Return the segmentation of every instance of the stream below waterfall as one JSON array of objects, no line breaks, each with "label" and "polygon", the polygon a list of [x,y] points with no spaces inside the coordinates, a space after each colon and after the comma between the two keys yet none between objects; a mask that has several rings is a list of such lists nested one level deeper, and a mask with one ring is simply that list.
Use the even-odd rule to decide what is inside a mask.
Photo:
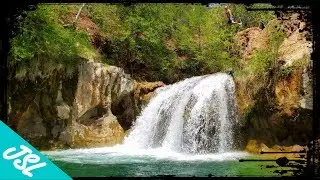
[{"label": "stream below waterfall", "polygon": [[42,153],[45,155],[67,173],[74,177],[87,176],[148,176],[165,175],[188,176],[275,176],[271,169],[267,169],[262,166],[269,165],[277,165],[273,162],[239,162],[239,159],[252,158],[250,154],[238,151],[236,146],[238,137],[236,137],[234,132],[238,123],[236,114],[235,97],[235,87],[232,76],[224,73],[217,73],[212,75],[200,76],[189,78],[171,85],[168,85],[157,89],[155,94],[136,120],[128,135],[124,139],[123,143],[112,147],[107,147],[84,149],[73,149],[57,151],[47,151]]},{"label": "stream below waterfall", "polygon": [[61,151],[56,151],[44,152],[42,153],[50,158],[54,163],[68,174],[73,177],[100,176],[151,176],[164,175],[187,176],[264,176],[278,176],[273,172],[276,168],[268,169],[264,167],[267,165],[276,165],[276,162],[239,162],[239,158],[256,158],[244,152],[238,152],[220,153],[200,155],[192,155],[169,152],[163,149],[141,150],[130,149],[130,148],[125,149],[119,145],[115,147],[105,148],[79,149],[73,149]]}]

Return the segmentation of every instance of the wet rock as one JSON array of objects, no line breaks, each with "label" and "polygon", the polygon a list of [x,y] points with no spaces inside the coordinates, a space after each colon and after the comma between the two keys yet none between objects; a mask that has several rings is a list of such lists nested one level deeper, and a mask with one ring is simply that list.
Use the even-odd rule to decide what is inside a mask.
[{"label": "wet rock", "polygon": [[278,165],[283,167],[284,166],[287,164],[288,164],[289,160],[285,157],[280,157],[282,158],[278,158],[276,161],[276,162]]},{"label": "wet rock", "polygon": [[159,81],[157,82],[139,82],[135,84],[135,88],[134,95],[135,99],[137,100],[140,107],[145,105],[149,102],[151,98],[154,94],[155,90],[160,87],[165,86],[165,85],[163,82]]},{"label": "wet rock", "polygon": [[20,135],[34,143],[36,146],[40,146],[40,147],[44,146],[41,143],[43,142],[42,139],[45,138],[47,133],[46,124],[39,114],[39,113],[35,104],[31,104],[21,116],[21,119],[23,119],[23,121],[19,121],[17,125],[17,130]]}]

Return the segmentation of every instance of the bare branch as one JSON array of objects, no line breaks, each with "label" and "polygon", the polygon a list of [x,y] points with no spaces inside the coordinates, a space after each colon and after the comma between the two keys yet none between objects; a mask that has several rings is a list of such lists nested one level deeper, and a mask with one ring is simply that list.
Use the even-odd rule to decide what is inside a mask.
[{"label": "bare branch", "polygon": [[73,22],[72,24],[75,24],[77,21],[82,10],[86,3],[82,3],[82,5],[79,9],[74,21]]}]

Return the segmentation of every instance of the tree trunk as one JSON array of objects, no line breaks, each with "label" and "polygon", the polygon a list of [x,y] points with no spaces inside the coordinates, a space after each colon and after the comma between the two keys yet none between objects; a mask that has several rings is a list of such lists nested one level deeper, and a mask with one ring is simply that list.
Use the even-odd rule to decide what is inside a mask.
[{"label": "tree trunk", "polygon": [[200,51],[201,49],[201,25],[199,25],[198,30],[198,47]]},{"label": "tree trunk", "polygon": [[82,5],[78,11],[77,15],[76,15],[75,19],[72,24],[75,25],[83,8],[85,5],[85,3],[82,3]]}]

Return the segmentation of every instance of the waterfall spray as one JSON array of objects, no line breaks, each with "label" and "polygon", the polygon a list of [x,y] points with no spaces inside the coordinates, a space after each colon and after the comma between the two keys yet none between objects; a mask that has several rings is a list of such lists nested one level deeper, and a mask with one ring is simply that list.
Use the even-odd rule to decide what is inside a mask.
[{"label": "waterfall spray", "polygon": [[176,161],[214,161],[235,160],[240,158],[246,156],[246,153],[234,151],[234,129],[236,123],[235,108],[235,87],[233,79],[230,75],[223,73],[219,73],[211,75],[200,76],[189,78],[171,85],[168,85],[157,89],[155,94],[148,104],[143,110],[125,139],[123,143],[110,147],[104,147],[85,149],[72,149],[60,151],[45,152],[56,159],[73,162],[104,163],[142,162],[148,162],[152,159],[170,159]]},{"label": "waterfall spray", "polygon": [[145,149],[156,148],[162,148],[178,152],[195,153],[200,154],[218,152],[227,152],[233,149],[233,127],[236,121],[235,114],[235,100],[234,96],[235,90],[235,86],[231,76],[224,73],[216,73],[216,74],[204,76],[199,76],[183,80],[183,81],[157,89],[156,94],[151,100],[145,109],[141,112],[129,134],[125,139],[124,144],[133,147]]}]

